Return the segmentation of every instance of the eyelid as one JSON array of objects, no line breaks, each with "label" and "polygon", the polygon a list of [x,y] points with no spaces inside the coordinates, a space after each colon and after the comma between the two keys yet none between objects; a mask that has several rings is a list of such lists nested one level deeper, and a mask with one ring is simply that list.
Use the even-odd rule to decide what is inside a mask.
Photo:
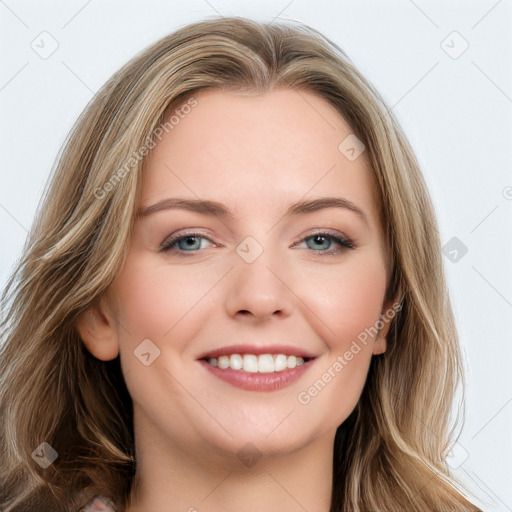
[{"label": "eyelid", "polygon": [[171,245],[175,242],[183,238],[190,237],[201,237],[206,239],[215,247],[220,246],[214,242],[209,235],[204,232],[192,229],[191,230],[182,232],[180,231],[174,233],[165,238],[160,245],[160,251],[164,251],[169,250]]},{"label": "eyelid", "polygon": [[[309,238],[316,236],[327,236],[339,241],[341,245],[345,248],[351,249],[355,249],[356,245],[351,238],[348,237],[344,234],[336,230],[327,229],[323,228],[316,228],[311,232],[307,234],[301,236],[293,243],[292,248],[299,243],[304,241]],[[327,250],[322,252],[328,252]]]},{"label": "eyelid", "polygon": [[[355,244],[351,239],[342,233],[336,230],[317,228],[311,232],[301,236],[292,243],[292,248],[311,237],[318,236],[325,236],[334,240],[341,248],[337,250],[313,251],[326,255],[335,253],[345,249],[355,249]],[[220,245],[214,242],[210,236],[202,231],[192,229],[181,232],[179,231],[170,235],[164,239],[160,246],[160,251],[164,252],[169,251],[173,243],[187,237],[198,237],[206,239],[211,243],[213,247],[219,247]],[[190,251],[191,253],[200,251]]]}]

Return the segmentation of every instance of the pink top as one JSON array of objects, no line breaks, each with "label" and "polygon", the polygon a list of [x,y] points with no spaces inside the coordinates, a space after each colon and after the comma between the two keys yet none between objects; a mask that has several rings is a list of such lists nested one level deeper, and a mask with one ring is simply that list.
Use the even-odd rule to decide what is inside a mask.
[{"label": "pink top", "polygon": [[118,512],[113,503],[109,499],[104,496],[100,495],[96,495],[90,499],[84,506],[80,508],[78,512],[101,512],[99,511],[108,512]]}]

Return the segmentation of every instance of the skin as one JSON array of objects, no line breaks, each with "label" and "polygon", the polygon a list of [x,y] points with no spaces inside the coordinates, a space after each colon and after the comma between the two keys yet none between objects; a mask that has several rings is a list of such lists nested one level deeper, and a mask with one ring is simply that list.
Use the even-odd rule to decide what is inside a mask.
[{"label": "skin", "polygon": [[[76,325],[89,352],[103,361],[120,356],[126,382],[133,400],[138,490],[126,511],[240,511],[329,511],[331,495],[333,443],[336,430],[354,408],[362,391],[371,358],[385,351],[389,320],[360,350],[306,405],[296,397],[311,387],[346,352],[364,329],[369,328],[392,306],[384,301],[389,275],[383,237],[365,153],[351,162],[337,148],[353,131],[330,104],[311,93],[280,89],[257,96],[209,90],[194,96],[199,104],[155,146],[147,162],[140,201],[141,210],[169,197],[216,200],[233,211],[233,220],[179,209],[162,210],[137,219],[126,262],[98,306],[82,316]],[[211,375],[196,359],[206,351],[243,341],[258,344],[282,343],[303,347],[317,356],[310,369],[297,381],[279,391],[261,392],[241,390]],[[334,195],[348,199],[364,212],[365,220],[347,208],[329,208],[284,219],[285,207],[301,199],[314,199]],[[186,251],[186,241],[174,246],[174,252],[160,252],[161,243],[171,234],[186,233],[192,229],[202,232],[192,251]],[[143,339],[149,339],[160,349],[160,355],[147,367],[133,354]],[[247,263],[235,249],[249,235],[264,249],[255,262]],[[315,243],[314,233],[323,230],[349,238],[356,248],[348,249],[329,239]],[[261,457],[251,468],[236,455],[246,443],[252,443]],[[330,255],[319,254],[331,249],[338,252]]]}]

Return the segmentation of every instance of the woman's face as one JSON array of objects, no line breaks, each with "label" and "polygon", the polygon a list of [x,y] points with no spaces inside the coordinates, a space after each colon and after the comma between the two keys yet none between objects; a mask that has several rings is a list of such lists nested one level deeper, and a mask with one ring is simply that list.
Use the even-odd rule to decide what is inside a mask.
[{"label": "woman's face", "polygon": [[362,390],[372,355],[385,351],[384,334],[375,335],[379,317],[390,305],[383,304],[387,282],[386,255],[366,158],[349,127],[330,104],[312,94],[283,88],[257,97],[209,90],[193,96],[198,103],[180,116],[152,150],[145,169],[140,204],[141,215],[135,225],[127,260],[106,295],[126,383],[134,402],[135,431],[192,453],[239,456],[250,448],[264,454],[288,453],[324,438],[331,443],[336,429],[354,409]]}]

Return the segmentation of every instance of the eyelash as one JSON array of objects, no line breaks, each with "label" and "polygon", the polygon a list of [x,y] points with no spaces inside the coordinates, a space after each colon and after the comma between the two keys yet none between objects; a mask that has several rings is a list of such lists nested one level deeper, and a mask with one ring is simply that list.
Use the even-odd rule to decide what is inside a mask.
[{"label": "eyelash", "polygon": [[[332,256],[337,255],[347,249],[351,250],[355,249],[354,244],[346,238],[324,231],[320,231],[311,234],[295,242],[292,247],[311,238],[318,237],[323,237],[334,242],[339,245],[338,249],[332,249],[321,251],[312,251],[319,254],[321,256]],[[215,243],[203,233],[197,232],[191,232],[173,236],[172,236],[163,241],[160,251],[166,253],[177,252],[184,256],[186,252],[195,253],[201,250],[181,251],[174,246],[180,241],[187,238],[203,238],[207,240],[215,246]]]}]

